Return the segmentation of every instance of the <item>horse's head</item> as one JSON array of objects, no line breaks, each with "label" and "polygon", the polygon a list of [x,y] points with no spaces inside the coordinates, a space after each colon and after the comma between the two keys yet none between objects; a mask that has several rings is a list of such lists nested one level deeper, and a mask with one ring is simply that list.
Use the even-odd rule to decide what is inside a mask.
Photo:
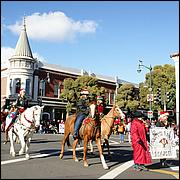
[{"label": "horse's head", "polygon": [[119,107],[118,105],[115,105],[113,106],[114,110],[114,115],[121,118],[122,119],[126,118],[125,117],[125,114],[123,112]]},{"label": "horse's head", "polygon": [[34,123],[36,128],[40,126],[41,114],[44,107],[45,106],[41,106],[37,105],[32,107],[33,109],[34,119]]}]

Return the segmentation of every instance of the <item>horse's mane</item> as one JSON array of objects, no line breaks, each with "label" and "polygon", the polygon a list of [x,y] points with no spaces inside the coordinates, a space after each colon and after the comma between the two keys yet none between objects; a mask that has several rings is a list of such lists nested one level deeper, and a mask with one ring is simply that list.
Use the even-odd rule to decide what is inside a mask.
[{"label": "horse's mane", "polygon": [[32,116],[34,114],[32,112],[35,110],[39,109],[41,107],[37,105],[30,107],[26,109],[23,113],[24,115],[28,116]]},{"label": "horse's mane", "polygon": [[112,114],[113,113],[115,108],[116,108],[116,105],[113,105],[113,106],[109,112],[108,111],[107,116]]}]

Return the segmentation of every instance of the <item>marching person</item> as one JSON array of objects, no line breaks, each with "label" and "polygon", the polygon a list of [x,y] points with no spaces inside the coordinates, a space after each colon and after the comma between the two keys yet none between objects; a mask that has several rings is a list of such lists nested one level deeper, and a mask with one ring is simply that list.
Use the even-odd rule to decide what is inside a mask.
[{"label": "marching person", "polygon": [[3,103],[4,103],[2,107],[1,108],[1,112],[5,112],[3,111],[8,112],[10,109],[10,99],[6,97],[3,97]]},{"label": "marching person", "polygon": [[[156,127],[163,127],[167,128],[168,126],[168,121],[167,121],[169,113],[165,112],[160,112],[159,119],[156,123]],[[168,167],[168,165],[166,159],[164,158],[165,159],[160,159],[160,166],[163,167]]]},{"label": "marching person", "polygon": [[121,121],[118,127],[118,131],[120,135],[120,143],[124,143],[124,139],[125,129],[125,123],[122,121]]},{"label": "marching person", "polygon": [[135,170],[139,171],[143,171],[143,170],[147,171],[148,169],[143,165],[152,163],[150,154],[146,137],[146,130],[145,126],[143,122],[143,119],[144,115],[139,111],[137,111],[132,114],[133,115],[132,119],[130,132],[131,134],[131,142],[133,150],[134,168]]},{"label": "marching person", "polygon": [[2,125],[1,130],[3,133],[5,130],[5,125],[6,121],[5,123],[6,119],[6,118],[9,112],[10,108],[10,99],[6,97],[3,97],[3,104],[2,102],[3,106],[1,108],[1,121]]},{"label": "marching person", "polygon": [[128,114],[127,120],[126,129],[126,131],[128,135],[128,142],[131,143],[131,137],[130,133],[131,123],[131,118]]},{"label": "marching person", "polygon": [[78,131],[84,119],[89,115],[90,111],[90,109],[88,105],[88,99],[89,91],[85,89],[81,91],[80,94],[80,98],[78,102],[77,103],[77,114],[75,122],[74,129],[73,137],[74,139],[78,138]]}]

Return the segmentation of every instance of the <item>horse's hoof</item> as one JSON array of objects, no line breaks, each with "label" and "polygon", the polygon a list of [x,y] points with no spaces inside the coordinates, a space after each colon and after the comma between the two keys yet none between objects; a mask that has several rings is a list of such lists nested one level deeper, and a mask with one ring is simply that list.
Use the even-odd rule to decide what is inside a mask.
[{"label": "horse's hoof", "polygon": [[28,154],[25,155],[26,160],[29,160],[30,159],[30,155]]},{"label": "horse's hoof", "polygon": [[10,154],[13,158],[14,157],[16,156],[15,152],[10,152]]},{"label": "horse's hoof", "polygon": [[87,162],[84,162],[84,167],[88,167],[89,166]]},{"label": "horse's hoof", "polygon": [[76,161],[74,162],[79,162],[78,158],[73,159]]},{"label": "horse's hoof", "polygon": [[23,155],[25,153],[23,151],[19,151],[19,155]]},{"label": "horse's hoof", "polygon": [[63,158],[63,154],[60,154],[59,157],[61,160]]},{"label": "horse's hoof", "polygon": [[102,167],[106,170],[108,170],[110,168],[106,165],[105,165]]}]

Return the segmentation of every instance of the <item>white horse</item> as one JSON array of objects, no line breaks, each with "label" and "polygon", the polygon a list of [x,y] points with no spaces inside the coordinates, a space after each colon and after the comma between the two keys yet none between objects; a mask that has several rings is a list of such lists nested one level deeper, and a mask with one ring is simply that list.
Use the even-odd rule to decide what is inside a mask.
[{"label": "white horse", "polygon": [[26,109],[17,119],[17,120],[13,125],[8,132],[8,134],[10,142],[10,156],[11,154],[14,158],[16,154],[15,153],[14,144],[13,144],[16,138],[18,137],[21,145],[21,148],[19,152],[19,155],[21,155],[25,153],[25,157],[26,159],[30,159],[29,151],[30,143],[31,140],[34,132],[35,132],[36,128],[38,128],[40,124],[40,122],[42,110],[44,107],[43,105],[42,107],[40,106],[36,105]]},{"label": "white horse", "polygon": [[[115,121],[114,117],[117,116],[121,118],[122,119],[126,118],[125,117],[125,115],[121,109],[116,105],[114,105],[112,109],[111,109],[107,115],[105,115],[101,120],[100,118],[101,124],[101,138],[104,139],[103,148],[106,143],[108,150],[108,155],[110,155],[109,144],[109,138],[112,132],[112,130],[114,126],[114,119]],[[89,141],[90,147],[90,153],[93,153],[93,149],[92,140]],[[92,106],[90,107],[92,112],[96,112],[95,111],[95,108],[97,107],[94,106]],[[91,113],[93,114],[95,113]]]}]

